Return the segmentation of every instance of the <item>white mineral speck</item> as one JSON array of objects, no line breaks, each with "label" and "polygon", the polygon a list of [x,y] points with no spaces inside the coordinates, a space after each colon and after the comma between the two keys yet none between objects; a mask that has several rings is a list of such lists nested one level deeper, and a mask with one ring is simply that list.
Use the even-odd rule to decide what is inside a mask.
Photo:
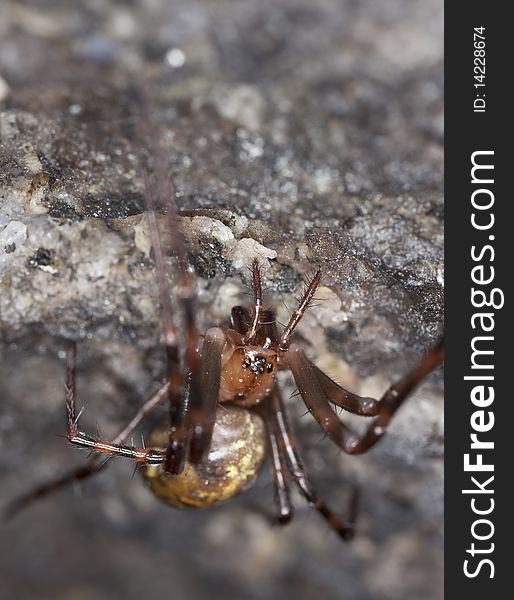
[{"label": "white mineral speck", "polygon": [[81,105],[77,104],[73,104],[69,106],[68,111],[70,114],[75,116],[81,114],[82,110],[83,110]]},{"label": "white mineral speck", "polygon": [[37,153],[35,149],[31,144],[26,149],[26,150],[23,156],[23,164],[24,168],[28,170],[30,174],[35,175],[41,173],[43,169]]},{"label": "white mineral speck", "polygon": [[186,56],[184,52],[179,48],[170,48],[167,52],[165,57],[167,62],[171,67],[176,68],[180,68],[185,64],[186,60]]},{"label": "white mineral speck", "polygon": [[265,101],[258,89],[248,85],[239,85],[239,86],[228,88],[217,94],[214,100],[218,112],[225,118],[240,124],[250,131],[256,131],[260,129],[264,117]]},{"label": "white mineral speck", "polygon": [[148,225],[146,217],[142,217],[139,223],[133,226],[134,234],[134,240],[136,247],[146,255],[149,256],[151,249],[151,241],[148,229]]},{"label": "white mineral speck", "polygon": [[243,238],[237,242],[233,248],[231,257],[233,265],[236,269],[240,269],[244,267],[251,267],[253,260],[257,257],[264,265],[267,261],[267,259],[273,259],[277,257],[277,252],[262,245],[253,239],[249,238]]},{"label": "white mineral speck", "polygon": [[228,227],[219,221],[214,220],[208,217],[199,216],[191,218],[189,224],[189,230],[195,237],[202,234],[211,236],[222,244],[224,244],[234,239],[234,235],[229,227]]},{"label": "white mineral speck", "polygon": [[264,152],[264,142],[262,138],[256,137],[257,138],[243,140],[241,146],[243,151],[247,158],[251,159],[255,159],[263,156]]},{"label": "white mineral speck", "polygon": [[327,169],[316,169],[313,175],[312,179],[316,192],[320,194],[324,194],[330,192],[333,188],[335,184],[336,180],[335,174],[331,170]]}]

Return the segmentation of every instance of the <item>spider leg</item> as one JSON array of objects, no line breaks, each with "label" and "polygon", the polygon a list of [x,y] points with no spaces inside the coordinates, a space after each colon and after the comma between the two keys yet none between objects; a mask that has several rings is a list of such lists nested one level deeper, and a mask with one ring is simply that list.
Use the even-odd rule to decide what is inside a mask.
[{"label": "spider leg", "polygon": [[206,333],[203,344],[200,366],[200,393],[191,397],[191,425],[192,435],[190,449],[190,461],[194,464],[200,464],[206,457],[210,448],[216,413],[216,408],[218,403],[221,373],[221,358],[226,339],[222,330],[218,328],[211,328]]},{"label": "spider leg", "polygon": [[[4,511],[4,518],[10,518],[30,504],[59,490],[76,481],[81,481],[101,471],[106,465],[110,458],[100,460],[100,455],[94,455],[87,460],[84,464],[67,472],[60,477],[42,484],[36,487],[32,490],[11,501]],[[148,397],[129,422],[117,435],[112,442],[116,443],[121,443],[127,438],[147,415],[167,397],[168,384],[166,383]],[[67,388],[70,384],[73,388],[73,383],[67,382]]]},{"label": "spider leg", "polygon": [[147,216],[156,270],[161,310],[161,314],[169,384],[168,391],[170,422],[168,432],[169,441],[167,450],[165,467],[169,472],[178,473],[183,470],[188,450],[188,415],[182,392],[183,376],[180,367],[180,359],[176,327],[172,317],[171,294],[170,286],[166,274],[163,251],[148,174],[143,169],[143,175]]},{"label": "spider leg", "polygon": [[[168,361],[170,388],[170,424],[168,434],[169,442],[166,451],[166,460],[163,467],[166,472],[179,473],[183,470],[188,455],[191,432],[189,397],[195,404],[201,393],[200,362],[198,350],[199,338],[195,320],[196,291],[187,264],[187,249],[176,204],[174,183],[169,174],[166,154],[161,142],[162,138],[152,105],[151,96],[144,85],[141,89],[144,118],[145,135],[154,159],[157,193],[160,200],[165,203],[169,225],[169,241],[175,261],[176,273],[176,292],[182,315],[185,332],[184,376],[182,376],[175,354]],[[158,273],[162,299],[162,290],[170,291],[163,269]],[[145,181],[145,195],[150,212],[154,214],[149,187]],[[170,306],[161,303],[164,323],[166,310],[171,320]],[[159,244],[159,236],[153,236],[154,248]],[[187,389],[179,393],[180,385]],[[192,453],[196,456],[197,451],[196,447]]]},{"label": "spider leg", "polygon": [[283,331],[279,341],[278,347],[280,351],[287,352],[289,345],[289,341],[290,337],[305,313],[307,309],[312,302],[315,293],[321,281],[321,272],[319,269],[312,278],[301,299],[297,308],[292,315],[288,323]]},{"label": "spider leg", "polygon": [[323,392],[330,402],[352,413],[362,416],[375,416],[379,414],[380,410],[380,402],[374,398],[366,397],[362,397],[347,390],[339,385],[314,364],[310,363],[311,368],[312,368]]},{"label": "spider leg", "polygon": [[78,430],[69,435],[68,440],[74,445],[81,447],[88,448],[94,452],[116,456],[120,456],[131,459],[139,463],[149,465],[159,465],[165,462],[166,455],[165,451],[158,450],[115,443],[82,432]]},{"label": "spider leg", "polygon": [[[200,404],[203,405],[200,373],[201,369],[200,359],[198,351],[199,339],[195,318],[196,310],[196,290],[188,269],[186,244],[175,199],[175,189],[173,181],[169,174],[166,156],[160,141],[161,137],[152,117],[155,111],[147,110],[148,126],[153,128],[155,134],[150,141],[153,145],[155,161],[158,193],[166,206],[169,225],[168,237],[175,260],[177,275],[177,295],[182,314],[185,336],[184,368],[188,382],[188,391],[183,393],[182,403],[175,407],[170,407],[171,413],[168,448],[164,469],[172,474],[182,472],[188,452],[193,452],[190,456],[193,462],[198,462],[199,453],[204,456],[209,449],[204,450],[198,439],[203,436],[193,429],[191,418],[197,423],[201,412],[198,408]],[[150,102],[148,96],[144,97],[146,108],[150,110]],[[174,413],[178,412],[178,418],[174,420]],[[207,434],[209,446],[211,436]],[[190,441],[194,446],[189,449]],[[191,442],[191,431],[194,436]]]},{"label": "spider leg", "polygon": [[69,471],[60,477],[42,484],[25,493],[22,494],[10,502],[2,512],[4,519],[9,520],[22,510],[32,503],[49,495],[76,481],[80,481],[100,472],[107,463],[109,459],[104,459],[101,463],[97,454],[96,455],[87,460],[84,465]]},{"label": "spider leg", "polygon": [[251,342],[256,336],[263,307],[262,306],[262,292],[260,268],[257,259],[254,259],[252,267],[252,286],[254,294],[254,301],[252,309],[252,318],[248,328],[244,336],[244,343],[247,344]]},{"label": "spider leg", "polygon": [[280,524],[285,524],[289,522],[294,514],[294,509],[291,503],[286,460],[284,455],[280,450],[280,443],[270,402],[269,399],[257,408],[257,412],[263,417],[265,423],[268,440],[268,444],[271,455],[272,478],[274,487],[275,498],[275,502],[278,509],[278,519]]},{"label": "spider leg", "polygon": [[164,462],[165,458],[165,452],[153,449],[141,448],[126,445],[122,444],[117,441],[109,441],[93,436],[88,435],[78,429],[78,419],[76,408],[75,370],[76,362],[76,345],[72,342],[68,354],[67,371],[65,391],[66,401],[67,429],[67,436],[70,443],[82,447],[86,447],[95,452],[111,455],[123,456],[145,464],[160,464]]},{"label": "spider leg", "polygon": [[310,504],[319,511],[332,528],[345,540],[349,541],[354,535],[354,524],[356,519],[358,498],[357,492],[353,491],[350,506],[350,513],[348,521],[344,521],[334,513],[320,497],[312,487],[296,447],[295,439],[290,430],[286,417],[283,402],[279,392],[276,387],[271,397],[273,417],[281,454],[287,457],[292,475],[301,492]]},{"label": "spider leg", "polygon": [[325,390],[327,386],[326,380],[320,377],[318,372],[308,360],[300,348],[293,345],[287,355],[287,361],[304,402],[323,429],[332,440],[346,452],[350,454],[359,454],[364,452],[372,446],[383,436],[390,421],[398,409],[417,385],[435,368],[442,363],[444,355],[442,340],[437,346],[424,357],[418,366],[391,386],[376,404],[377,416],[361,437],[342,423],[331,407]]}]

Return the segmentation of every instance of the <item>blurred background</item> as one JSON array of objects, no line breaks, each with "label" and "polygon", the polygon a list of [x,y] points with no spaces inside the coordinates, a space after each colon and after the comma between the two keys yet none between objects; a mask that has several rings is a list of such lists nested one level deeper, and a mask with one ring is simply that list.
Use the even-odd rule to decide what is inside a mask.
[{"label": "blurred background", "polygon": [[[199,290],[199,327],[224,323],[233,304],[247,301],[247,266],[256,253],[265,263],[266,302],[286,321],[305,273],[323,268],[322,302],[307,314],[297,335],[310,357],[348,389],[378,397],[394,379],[411,368],[441,335],[443,294],[442,178],[443,170],[442,0],[368,0],[240,0],[0,1],[0,508],[31,487],[82,463],[86,455],[64,441],[63,392],[66,339],[78,340],[79,405],[84,404],[83,427],[111,436],[162,379],[165,370],[159,330],[159,308],[143,210],[140,164],[146,153],[140,98],[141,81],[150,82],[155,117],[160,123]],[[352,486],[363,491],[358,532],[352,544],[344,544],[295,492],[296,518],[285,528],[274,524],[273,491],[267,466],[251,491],[210,510],[176,511],[154,499],[130,463],[116,459],[95,478],[40,501],[0,527],[0,584],[3,597],[15,599],[192,598],[406,600],[442,598],[443,439],[441,370],[433,374],[404,406],[383,442],[361,457],[346,456],[323,437],[286,376],[280,378],[311,481],[336,512],[344,515]]]}]

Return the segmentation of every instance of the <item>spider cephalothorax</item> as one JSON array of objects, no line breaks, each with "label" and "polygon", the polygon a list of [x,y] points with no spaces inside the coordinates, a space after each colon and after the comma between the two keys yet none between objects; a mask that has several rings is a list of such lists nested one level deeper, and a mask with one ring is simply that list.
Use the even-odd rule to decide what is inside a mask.
[{"label": "spider cephalothorax", "polygon": [[234,329],[228,329],[225,335],[225,343],[221,356],[221,378],[219,402],[232,401],[242,406],[249,407],[261,403],[271,392],[276,383],[275,372],[277,361],[277,352],[271,349],[267,349],[262,346],[244,344],[243,335]]}]

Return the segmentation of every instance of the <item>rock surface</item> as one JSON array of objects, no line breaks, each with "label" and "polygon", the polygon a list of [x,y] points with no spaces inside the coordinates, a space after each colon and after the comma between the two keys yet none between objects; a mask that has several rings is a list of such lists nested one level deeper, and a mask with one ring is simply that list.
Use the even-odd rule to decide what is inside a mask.
[{"label": "rock surface", "polygon": [[[146,144],[140,89],[142,79],[152,82],[151,95],[174,181],[199,293],[198,321],[201,328],[225,322],[232,305],[247,301],[248,266],[256,255],[262,261],[268,300],[284,323],[306,276],[319,266],[324,272],[319,304],[306,315],[298,333],[309,355],[345,386],[366,395],[380,395],[394,378],[406,372],[442,332],[443,235],[442,230],[442,2],[301,0],[227,1],[62,2],[5,2],[0,27],[0,458],[2,504],[33,485],[62,472],[85,458],[62,440],[64,359],[67,338],[79,342],[79,398],[86,406],[83,423],[110,436],[165,374],[155,276],[142,200],[141,162],[153,154]],[[76,496],[70,488],[28,509],[2,529],[0,572],[4,594],[12,598],[247,598],[442,599],[442,411],[442,374],[438,371],[407,402],[383,442],[363,457],[347,457],[329,443],[295,396],[288,403],[311,479],[327,501],[343,515],[351,487],[358,484],[363,495],[357,538],[345,547],[300,496],[294,496],[298,514],[286,529],[270,525],[273,508],[269,474],[265,469],[254,488],[227,504],[205,511],[173,511],[153,498],[129,464],[116,460]],[[287,376],[282,382],[288,397],[294,390]]]}]

